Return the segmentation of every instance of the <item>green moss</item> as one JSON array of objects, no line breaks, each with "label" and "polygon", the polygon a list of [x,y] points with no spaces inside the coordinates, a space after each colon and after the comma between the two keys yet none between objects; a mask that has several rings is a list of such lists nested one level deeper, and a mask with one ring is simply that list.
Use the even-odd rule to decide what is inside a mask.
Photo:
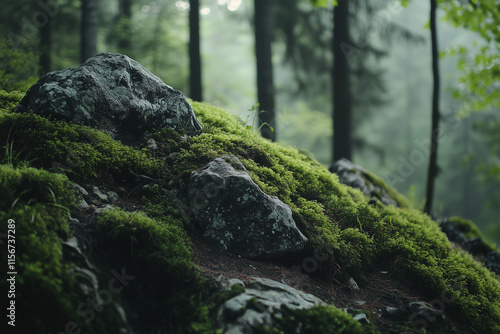
[{"label": "green moss", "polygon": [[464,235],[466,239],[480,238],[484,240],[487,246],[491,251],[495,251],[496,247],[485,239],[483,235],[477,226],[470,220],[465,219],[460,217],[451,217],[447,220]]},{"label": "green moss", "polygon": [[132,303],[128,312],[142,315],[132,323],[132,328],[141,328],[144,332],[162,329],[167,332],[204,333],[214,332],[216,308],[224,301],[242,292],[238,287],[224,293],[211,291],[193,264],[190,249],[190,242],[185,233],[178,223],[180,218],[162,212],[160,220],[154,220],[139,212],[126,212],[119,209],[106,210],[98,221],[99,235],[102,235],[100,247],[113,258],[115,265],[126,267],[126,271],[135,277],[130,283],[131,287],[124,291],[124,298]]},{"label": "green moss", "polygon": [[[204,128],[204,134],[185,138],[170,130],[163,130],[154,135],[160,149],[153,154],[125,146],[99,131],[55,121],[31,114],[0,113],[0,143],[7,143],[3,162],[9,164],[0,169],[2,184],[12,190],[0,199],[2,219],[13,218],[19,220],[20,240],[25,256],[19,265],[23,270],[22,278],[45,287],[30,294],[51,302],[47,310],[63,310],[59,318],[34,322],[44,328],[73,316],[74,306],[82,296],[60,293],[64,291],[78,291],[61,254],[60,238],[67,236],[67,211],[61,204],[70,206],[73,198],[68,186],[68,178],[74,181],[100,181],[110,174],[116,181],[131,180],[137,173],[155,177],[162,187],[173,188],[181,195],[186,191],[190,173],[223,154],[237,155],[255,182],[268,194],[277,196],[292,208],[295,221],[311,242],[297,258],[317,258],[319,268],[311,274],[344,279],[350,276],[362,278],[371,265],[385,266],[393,277],[414,283],[432,300],[448,295],[445,312],[461,318],[478,332],[489,333],[500,332],[500,284],[490,272],[466,253],[452,249],[451,244],[434,221],[420,211],[406,208],[402,197],[397,200],[403,208],[372,206],[360,191],[340,184],[337,177],[311,158],[295,149],[279,145],[260,138],[222,110],[200,103],[192,104]],[[124,266],[136,277],[121,297],[132,314],[141,314],[141,319],[129,319],[134,327],[169,332],[186,328],[187,332],[214,332],[213,312],[223,296],[210,291],[199,276],[190,257],[189,244],[177,205],[156,185],[143,201],[143,209],[148,215],[113,210],[106,213],[99,219],[100,243],[100,268],[107,268],[99,279],[105,283],[111,266],[117,270]],[[306,324],[308,316],[317,321],[309,327],[327,330],[326,323],[332,322],[340,332],[346,324],[334,308],[322,308],[292,314]],[[3,107],[9,109],[19,96],[4,95]],[[67,176],[53,174],[42,170],[11,167],[24,165],[62,172]],[[372,178],[394,198],[398,198],[381,180]],[[466,233],[478,235],[470,225]],[[170,322],[172,327],[156,328]],[[90,326],[102,330],[104,325],[98,326]],[[40,308],[36,312],[49,312]]]},{"label": "green moss", "polygon": [[[13,163],[18,164],[24,161],[30,161],[31,166],[57,172],[64,173],[73,180],[79,182],[85,182],[102,178],[107,175],[111,175],[117,182],[124,180],[131,180],[135,174],[144,174],[158,177],[165,174],[161,163],[146,153],[121,144],[102,132],[82,126],[68,124],[61,121],[51,121],[38,115],[30,114],[4,113],[0,115],[0,143],[7,143],[11,156],[16,157]],[[3,162],[7,162],[7,156]]]},{"label": "green moss", "polygon": [[280,311],[282,314],[282,318],[278,320],[272,329],[266,328],[260,328],[253,331],[256,333],[277,333],[281,334],[288,333],[295,333],[298,327],[300,329],[300,333],[309,334],[323,333],[328,334],[347,333],[351,334],[364,333],[378,333],[370,326],[363,326],[346,313],[335,307],[331,306],[322,306],[318,305],[308,309],[295,310],[282,306]]},{"label": "green moss", "polygon": [[[16,307],[17,317],[16,328],[25,333],[43,333],[64,331],[64,325],[72,320],[80,328],[90,333],[97,333],[92,328],[106,328],[102,322],[96,321],[91,329],[76,313],[76,306],[87,298],[79,288],[77,279],[72,272],[72,265],[64,261],[61,240],[67,238],[69,231],[68,225],[69,209],[74,207],[74,197],[70,189],[70,181],[64,176],[30,168],[15,169],[8,165],[0,165],[0,188],[2,192],[0,199],[0,221],[4,222],[0,228],[2,234],[7,234],[7,221],[12,218],[15,222],[15,245],[15,269],[10,271],[16,271]],[[0,255],[7,260],[7,239],[1,238],[0,243]],[[8,291],[6,281],[2,280],[0,284],[3,291]]]},{"label": "green moss", "polygon": [[7,92],[3,90],[0,90],[0,113],[10,112],[21,100],[23,98],[24,94],[23,92],[17,91]]},{"label": "green moss", "polygon": [[385,190],[388,195],[393,199],[395,200],[399,207],[402,207],[407,208],[411,207],[409,200],[404,196],[400,194],[393,188],[387,185],[382,179],[370,172],[365,171],[364,174],[368,181],[381,188]]},{"label": "green moss", "polygon": [[[299,225],[311,242],[304,255],[314,257],[314,252],[319,251],[328,258],[319,262],[317,273],[341,272],[346,278],[350,275],[361,276],[367,266],[371,264],[386,265],[394,277],[413,282],[432,299],[453,291],[451,282],[456,278],[476,282],[472,285],[463,285],[459,296],[447,309],[449,313],[459,316],[476,328],[485,332],[500,330],[500,287],[492,274],[478,263],[471,261],[466,254],[452,250],[450,243],[434,221],[420,211],[406,208],[407,201],[388,187],[378,178],[372,178],[399,202],[402,208],[370,206],[360,191],[341,185],[337,177],[307,156],[292,148],[283,147],[256,136],[223,111],[203,104],[193,103],[194,108],[205,130],[203,135],[188,139],[179,146],[179,153],[171,169],[180,172],[199,168],[212,159],[223,154],[236,154],[248,170],[253,179],[266,193],[277,196],[291,207]],[[471,310],[471,303],[481,300],[482,305],[488,305],[488,310],[482,308],[483,315]]]}]

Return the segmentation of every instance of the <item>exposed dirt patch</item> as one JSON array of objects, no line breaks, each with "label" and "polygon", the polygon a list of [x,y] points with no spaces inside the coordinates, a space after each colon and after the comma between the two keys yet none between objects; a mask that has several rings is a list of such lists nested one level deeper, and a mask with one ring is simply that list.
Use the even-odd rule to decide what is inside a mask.
[{"label": "exposed dirt patch", "polygon": [[[432,302],[413,287],[402,283],[392,278],[383,270],[375,270],[367,274],[363,283],[359,285],[360,291],[353,290],[348,284],[324,280],[304,273],[287,265],[265,261],[257,261],[245,259],[237,255],[217,249],[213,246],[208,245],[198,238],[192,236],[195,262],[205,277],[210,279],[215,283],[222,276],[226,278],[237,278],[247,283],[252,277],[264,277],[286,284],[294,288],[313,295],[327,303],[342,309],[354,310],[368,314],[369,319],[381,333],[422,333],[420,327],[407,327],[409,321],[414,321],[426,319],[415,317],[410,320],[410,314],[406,317],[392,317],[387,315],[385,311],[388,307],[403,309],[411,302],[421,301]],[[451,328],[443,333],[477,333],[457,319],[451,319]]]}]

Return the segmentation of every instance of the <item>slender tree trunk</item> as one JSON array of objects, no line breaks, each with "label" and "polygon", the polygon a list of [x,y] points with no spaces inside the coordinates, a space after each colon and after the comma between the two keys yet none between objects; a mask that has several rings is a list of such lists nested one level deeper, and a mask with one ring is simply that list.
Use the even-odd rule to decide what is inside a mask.
[{"label": "slender tree trunk", "polygon": [[202,86],[201,63],[200,40],[200,28],[199,5],[199,0],[191,0],[190,3],[189,20],[190,34],[189,47],[190,69],[190,94],[192,99],[196,101],[202,101]]},{"label": "slender tree trunk", "polygon": [[[472,163],[468,158],[463,175],[463,194],[462,217],[467,218],[471,218],[471,187],[472,189],[471,181],[474,175],[473,174]],[[470,147],[470,117],[468,117],[463,120],[464,126],[464,132],[463,141],[464,149],[463,156],[468,157],[471,152]]]},{"label": "slender tree trunk", "polygon": [[339,0],[338,5],[334,9],[334,18],[333,51],[334,55],[333,78],[333,126],[334,130],[333,141],[333,162],[342,158],[346,158],[352,161],[352,149],[351,102],[349,61],[348,60],[349,54],[346,52],[350,46],[348,19],[349,10],[348,5],[348,0]]},{"label": "slender tree trunk", "polygon": [[430,158],[428,170],[426,196],[426,202],[424,212],[430,215],[432,210],[435,180],[438,173],[437,156],[439,133],[439,120],[440,116],[439,107],[439,98],[440,82],[438,56],[438,48],[437,33],[436,18],[437,0],[431,0],[430,21],[432,48],[432,60],[433,82],[432,113],[432,124],[431,139]]},{"label": "slender tree trunk", "polygon": [[82,10],[81,33],[81,63],[94,56],[97,52],[97,42],[98,20],[98,5],[97,0],[82,0],[82,5],[81,10]]},{"label": "slender tree trunk", "polygon": [[131,33],[131,29],[132,7],[132,0],[119,0],[119,19],[121,20],[123,19],[127,21],[122,27],[123,31],[121,31],[119,35],[118,46],[121,52],[129,53],[131,46],[130,39]]},{"label": "slender tree trunk", "polygon": [[255,45],[257,72],[257,88],[259,107],[258,114],[261,124],[266,124],[260,127],[261,134],[265,138],[275,141],[276,137],[275,104],[274,92],[273,75],[272,53],[271,46],[271,36],[272,26],[270,10],[270,4],[269,0],[255,0],[254,24],[255,30]]},{"label": "slender tree trunk", "polygon": [[47,73],[51,71],[51,49],[52,45],[51,40],[51,25],[52,23],[50,17],[46,24],[40,27],[40,48],[41,52],[40,59],[40,66],[41,74]]}]

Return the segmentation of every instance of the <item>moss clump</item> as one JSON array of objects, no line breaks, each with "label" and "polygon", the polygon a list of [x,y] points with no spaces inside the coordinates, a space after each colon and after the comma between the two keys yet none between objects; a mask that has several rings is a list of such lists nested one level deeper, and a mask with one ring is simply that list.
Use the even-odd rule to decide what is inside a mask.
[{"label": "moss clump", "polygon": [[484,240],[488,248],[492,251],[496,250],[496,247],[492,244],[485,240],[483,235],[477,226],[470,220],[465,219],[460,217],[451,217],[447,220],[463,234],[466,239],[480,238]]},{"label": "moss clump", "polygon": [[282,316],[271,329],[267,328],[259,328],[253,332],[262,334],[273,333],[279,334],[290,333],[295,333],[300,327],[300,333],[309,334],[323,333],[328,334],[347,333],[351,334],[372,333],[378,333],[369,326],[363,326],[346,313],[335,307],[331,306],[323,306],[319,305],[308,309],[297,309],[295,310],[282,306],[280,310]]},{"label": "moss clump", "polygon": [[34,114],[2,113],[0,117],[0,143],[7,143],[11,157],[15,157],[16,164],[28,161],[31,166],[57,172],[64,173],[73,180],[79,182],[101,179],[105,176],[112,176],[116,182],[133,179],[135,174],[144,174],[158,177],[165,174],[161,163],[146,153],[121,144],[102,132],[82,126],[68,124],[61,121],[52,121]]},{"label": "moss clump", "polygon": [[392,199],[396,201],[397,205],[400,207],[407,208],[411,207],[409,202],[407,198],[400,194],[393,188],[387,185],[382,179],[370,172],[366,171],[363,172],[363,173],[366,179],[373,184],[385,190],[385,191]]},{"label": "moss clump", "polygon": [[0,113],[5,112],[11,111],[21,100],[23,98],[24,94],[23,92],[17,91],[7,92],[3,90],[0,90]]},{"label": "moss clump", "polygon": [[215,328],[214,314],[218,305],[224,301],[242,292],[238,287],[226,293],[211,292],[193,265],[190,249],[190,242],[183,229],[178,226],[179,217],[164,214],[162,220],[154,220],[139,212],[126,212],[119,209],[106,210],[98,221],[99,234],[102,238],[99,246],[106,254],[110,255],[117,266],[123,266],[130,275],[134,276],[130,283],[130,287],[123,291],[123,298],[128,301],[128,314],[140,314],[139,318],[131,320],[132,328],[139,328],[145,332],[173,332],[198,333],[213,332]]},{"label": "moss clump", "polygon": [[[16,328],[22,333],[38,333],[61,332],[68,322],[75,321],[75,326],[90,333],[96,333],[94,326],[106,329],[102,322],[96,321],[91,328],[85,322],[81,321],[76,313],[76,306],[87,298],[78,286],[78,282],[72,271],[73,265],[64,261],[61,241],[67,237],[69,230],[68,225],[69,209],[74,208],[74,197],[70,189],[70,182],[65,176],[31,168],[22,168],[16,169],[9,165],[0,165],[0,188],[2,192],[0,199],[0,221],[2,221],[0,233],[7,234],[8,222],[9,218],[15,221],[15,267],[12,271],[17,271],[15,300],[17,317]],[[0,243],[0,254],[3,259],[7,259],[7,239],[1,238]],[[3,291],[8,291],[5,279],[0,284]]]}]

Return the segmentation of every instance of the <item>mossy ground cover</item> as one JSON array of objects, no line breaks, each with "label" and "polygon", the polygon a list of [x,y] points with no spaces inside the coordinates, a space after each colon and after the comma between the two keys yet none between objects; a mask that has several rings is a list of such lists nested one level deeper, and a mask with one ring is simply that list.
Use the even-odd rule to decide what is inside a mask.
[{"label": "mossy ground cover", "polygon": [[[10,165],[0,165],[0,187],[2,194],[0,198],[0,220],[2,221],[0,233],[7,234],[9,218],[14,221],[15,251],[16,290],[15,295],[17,318],[16,326],[20,332],[40,333],[59,332],[64,329],[64,325],[76,319],[74,325],[93,334],[93,330],[82,321],[78,321],[76,307],[80,301],[85,300],[85,296],[78,287],[78,279],[71,273],[72,265],[64,261],[61,241],[67,238],[69,231],[68,220],[70,210],[74,209],[74,197],[70,187],[70,181],[64,176],[33,168],[14,168]],[[8,251],[7,247],[8,239],[1,238],[0,243],[0,253],[3,259],[7,259]],[[102,319],[95,322],[98,327],[106,329],[112,321],[103,322]],[[7,291],[6,281],[2,280],[1,285],[2,291]]]},{"label": "mossy ground cover", "polygon": [[[365,272],[375,265],[387,267],[393,277],[414,283],[432,299],[446,299],[445,313],[458,317],[482,333],[500,332],[500,286],[494,275],[466,253],[452,248],[450,243],[434,221],[418,210],[370,205],[367,198],[359,191],[340,184],[337,177],[311,158],[295,149],[281,146],[263,139],[224,111],[201,103],[193,103],[193,107],[205,131],[198,136],[185,137],[165,129],[153,135],[160,149],[156,153],[125,146],[99,131],[47,119],[31,114],[17,114],[10,111],[22,94],[1,92],[0,109],[0,142],[5,152],[0,178],[14,182],[16,173],[24,173],[22,179],[43,179],[49,185],[73,181],[85,184],[111,179],[115,182],[130,182],[139,173],[160,181],[158,187],[175,188],[181,193],[185,191],[190,173],[225,153],[238,156],[255,182],[268,194],[277,196],[291,207],[298,226],[311,243],[295,260],[309,257],[318,258],[318,267],[314,274],[323,277],[344,280],[352,275],[361,281]],[[123,295],[126,300],[141,299],[140,291],[146,291],[146,297],[156,293],[164,299],[148,305],[145,300],[137,304],[150,308],[151,314],[161,314],[181,299],[190,296],[175,318],[179,321],[174,327],[185,326],[188,321],[192,332],[201,331],[214,327],[211,313],[221,297],[214,297],[203,285],[192,266],[189,253],[189,241],[184,230],[182,212],[172,204],[165,205],[165,196],[154,192],[143,200],[143,210],[150,216],[114,210],[103,215],[98,221],[102,248],[116,263],[146,275],[131,284],[137,284],[135,289],[126,290]],[[62,214],[67,214],[67,210],[55,204],[54,199],[71,198],[68,186],[32,193],[44,199],[36,203],[20,192],[26,189],[38,189],[35,185],[20,183],[7,201],[1,203],[0,212],[3,220],[14,217],[24,224],[35,224],[42,234],[30,233],[33,227],[25,229],[26,240],[20,244],[37,243],[42,236],[49,241],[37,254],[27,251],[26,262],[43,263],[38,256],[50,257],[47,272],[33,269],[33,279],[52,284],[59,297],[51,299],[60,303],[55,305],[71,312],[74,303],[61,290],[65,284],[71,289],[72,279],[61,261],[60,239],[69,232]],[[318,327],[322,318],[338,319],[336,311],[320,312],[316,315],[307,315],[318,319]],[[145,319],[132,319],[131,323],[144,324]],[[346,327],[354,326],[347,320]],[[15,207],[11,205],[19,197]],[[42,210],[54,210],[47,214]]]}]

